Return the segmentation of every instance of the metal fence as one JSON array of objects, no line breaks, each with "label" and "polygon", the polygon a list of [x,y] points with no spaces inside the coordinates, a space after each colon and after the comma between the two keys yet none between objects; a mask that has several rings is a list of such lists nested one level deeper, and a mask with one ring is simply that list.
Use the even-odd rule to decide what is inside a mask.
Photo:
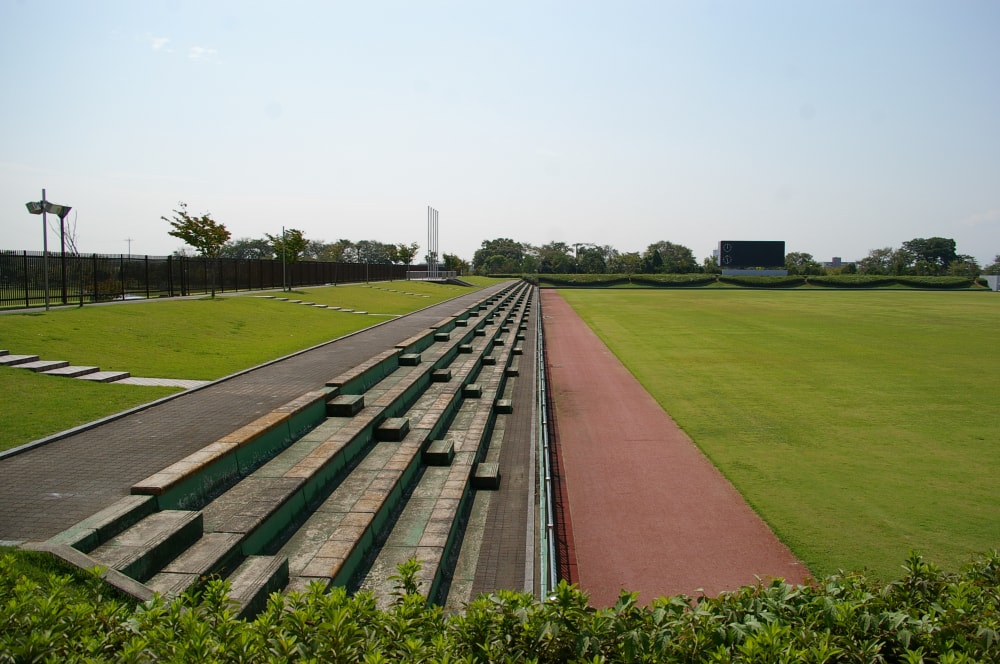
[{"label": "metal fence", "polygon": [[84,304],[117,300],[171,297],[223,292],[288,288],[329,284],[400,280],[406,278],[406,266],[390,264],[341,263],[304,261],[283,265],[281,261],[266,259],[210,259],[199,257],[117,255],[86,255],[0,250],[0,308],[27,308],[53,305]]}]

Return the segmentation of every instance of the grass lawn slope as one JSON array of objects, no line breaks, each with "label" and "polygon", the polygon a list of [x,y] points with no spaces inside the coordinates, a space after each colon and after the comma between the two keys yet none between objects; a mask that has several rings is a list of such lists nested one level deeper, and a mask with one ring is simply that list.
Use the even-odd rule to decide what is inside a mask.
[{"label": "grass lawn slope", "polygon": [[1000,299],[990,293],[746,291],[560,291],[565,298],[818,577],[844,569],[867,569],[884,579],[898,576],[900,562],[912,548],[949,569],[957,569],[977,555],[1000,547],[1000,357],[992,340],[1000,326]]},{"label": "grass lawn slope", "polygon": [[[315,288],[275,294],[280,297],[368,312],[369,316],[259,297],[255,294],[197,299],[140,301],[133,303],[0,314],[0,347],[14,354],[35,354],[46,360],[65,360],[74,365],[88,365],[144,377],[214,380],[469,292],[469,287],[401,281],[374,284]],[[22,369],[0,367],[0,451],[175,393],[178,389],[107,384],[38,375]]]}]

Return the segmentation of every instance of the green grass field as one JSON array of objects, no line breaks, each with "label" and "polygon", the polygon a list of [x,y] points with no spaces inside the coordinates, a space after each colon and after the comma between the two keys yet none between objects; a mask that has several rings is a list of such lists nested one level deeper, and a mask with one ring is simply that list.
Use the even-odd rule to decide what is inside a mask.
[{"label": "green grass field", "polygon": [[883,578],[897,578],[901,562],[912,548],[945,568],[956,569],[978,553],[1000,548],[1000,357],[993,342],[1000,327],[1000,298],[990,293],[758,291],[563,290],[567,300],[816,576],[863,568]]},{"label": "green grass field", "polygon": [[[469,292],[468,287],[404,281],[305,289],[275,296],[370,312],[362,315],[261,298],[258,294],[179,300],[155,300],[104,306],[90,306],[0,315],[0,347],[14,354],[36,354],[47,360],[65,360],[75,365],[93,365],[105,370],[129,371],[133,376],[211,380],[219,378]],[[173,388],[118,385],[96,385],[83,381],[34,374],[22,369],[1,367],[0,380],[0,451],[155,400],[180,390]],[[478,288],[494,281],[474,280]]]}]

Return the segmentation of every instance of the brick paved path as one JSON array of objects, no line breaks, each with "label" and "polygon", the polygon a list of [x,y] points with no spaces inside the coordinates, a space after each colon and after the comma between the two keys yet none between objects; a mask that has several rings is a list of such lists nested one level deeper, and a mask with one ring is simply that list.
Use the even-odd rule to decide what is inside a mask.
[{"label": "brick paved path", "polygon": [[256,369],[164,401],[146,409],[79,432],[64,439],[0,460],[0,541],[11,542],[46,539],[128,494],[131,485],[228,433],[308,391],[322,387],[327,380],[427,328],[503,287],[498,285],[463,296]]},{"label": "brick paved path", "polygon": [[[514,381],[512,398],[515,404],[515,417],[510,418],[503,432],[500,457],[501,489],[490,502],[473,588],[474,595],[500,588],[532,592],[537,590],[536,576],[538,571],[525,566],[527,560],[533,560],[536,542],[533,533],[529,536],[529,531],[535,524],[530,518],[537,507],[534,500],[535,426],[536,410],[535,406],[536,388],[535,364],[536,340],[534,334],[526,334],[522,345],[523,353],[518,376]],[[530,327],[535,324],[535,314],[532,310]]]}]

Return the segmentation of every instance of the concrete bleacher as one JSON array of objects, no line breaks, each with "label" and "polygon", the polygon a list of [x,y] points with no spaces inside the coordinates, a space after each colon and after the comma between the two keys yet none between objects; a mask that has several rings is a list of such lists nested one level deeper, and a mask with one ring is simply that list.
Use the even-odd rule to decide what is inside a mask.
[{"label": "concrete bleacher", "polygon": [[511,411],[510,384],[517,376],[518,352],[510,330],[523,337],[533,290],[525,284],[518,284],[444,320],[245,426],[135,484],[129,497],[51,539],[52,546],[68,546],[100,564],[121,572],[149,590],[173,596],[210,575],[229,577],[243,613],[251,616],[269,591],[304,588],[315,582],[372,590],[382,603],[390,597],[396,564],[414,556],[422,562],[423,590],[431,600],[444,604],[456,543],[462,539],[463,515],[475,490],[498,490],[500,483],[493,432],[497,421]]}]

